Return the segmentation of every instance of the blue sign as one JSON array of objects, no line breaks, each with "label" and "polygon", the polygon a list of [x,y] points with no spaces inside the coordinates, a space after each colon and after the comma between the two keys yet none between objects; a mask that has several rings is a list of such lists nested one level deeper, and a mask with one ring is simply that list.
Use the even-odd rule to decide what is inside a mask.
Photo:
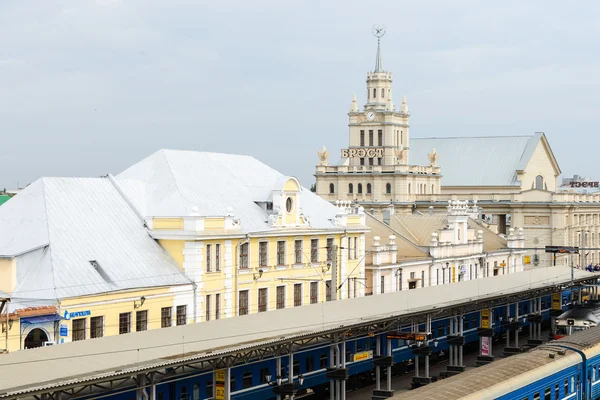
[{"label": "blue sign", "polygon": [[63,324],[61,324],[60,327],[60,336],[68,336],[68,326]]},{"label": "blue sign", "polygon": [[65,320],[69,320],[73,318],[80,317],[85,317],[91,315],[91,311],[90,310],[74,312],[68,312],[66,309],[63,316]]}]

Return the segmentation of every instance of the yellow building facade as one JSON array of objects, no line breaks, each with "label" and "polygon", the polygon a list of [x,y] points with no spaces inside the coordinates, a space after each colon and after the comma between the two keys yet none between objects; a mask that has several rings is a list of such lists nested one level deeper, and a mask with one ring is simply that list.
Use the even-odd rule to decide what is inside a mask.
[{"label": "yellow building facade", "polygon": [[[367,230],[364,211],[347,203],[332,205],[301,186],[297,178],[284,176],[250,157],[221,154],[162,150],[113,178],[116,183],[144,217],[151,236],[159,242],[197,287],[195,322],[224,318],[326,301],[364,295],[364,234]],[[225,167],[209,177],[202,174],[213,162]],[[155,175],[148,181],[149,170],[165,170],[165,176]],[[138,192],[152,189],[155,196],[150,198]],[[337,273],[337,287],[332,289],[333,273]],[[167,190],[171,187],[179,188],[176,197]],[[206,200],[212,191],[219,201]],[[168,204],[161,199],[164,186]],[[152,211],[160,208],[159,214]]]},{"label": "yellow building facade", "polygon": [[364,295],[365,214],[363,209],[345,202],[332,205],[301,186],[297,178],[284,176],[251,157],[209,153],[161,150],[115,176],[109,175],[103,178],[41,178],[0,209],[0,298],[9,298],[2,321],[3,344],[0,349],[12,351],[217,319]]}]

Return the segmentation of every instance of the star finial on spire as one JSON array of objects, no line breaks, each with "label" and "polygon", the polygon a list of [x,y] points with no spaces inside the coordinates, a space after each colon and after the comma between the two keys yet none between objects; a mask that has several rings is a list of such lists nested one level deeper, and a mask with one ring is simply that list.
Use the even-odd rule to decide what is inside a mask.
[{"label": "star finial on spire", "polygon": [[378,38],[377,49],[376,62],[374,72],[383,72],[382,61],[381,57],[380,42],[381,37],[385,34],[385,26],[383,25],[374,25],[372,31],[374,36]]}]

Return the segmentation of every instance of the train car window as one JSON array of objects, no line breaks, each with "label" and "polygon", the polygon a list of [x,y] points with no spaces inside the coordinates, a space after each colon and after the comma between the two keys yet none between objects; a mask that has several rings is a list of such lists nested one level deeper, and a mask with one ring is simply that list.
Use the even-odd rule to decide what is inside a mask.
[{"label": "train car window", "polygon": [[199,384],[194,384],[193,389],[193,400],[199,400],[200,398],[200,388]]},{"label": "train car window", "polygon": [[180,396],[180,400],[187,400],[187,387],[183,386],[181,388]]},{"label": "train car window", "polygon": [[594,365],[592,368],[592,381],[596,380],[596,368]]},{"label": "train car window", "polygon": [[236,387],[236,383],[235,376],[230,376],[230,391],[233,392],[235,391]]},{"label": "train car window", "polygon": [[260,368],[260,374],[259,378],[260,380],[260,384],[267,383],[268,383],[266,377],[269,373],[269,368],[264,367],[266,368]]},{"label": "train car window", "polygon": [[158,392],[158,400],[164,400],[164,392]]},{"label": "train car window", "polygon": [[540,393],[538,392],[536,392],[533,397],[533,400],[540,400]]},{"label": "train car window", "polygon": [[321,369],[327,367],[328,358],[327,354],[321,354],[320,357],[319,361],[319,365]]},{"label": "train car window", "polygon": [[208,380],[206,384],[206,396],[209,396],[207,397],[212,398],[213,394],[213,382],[212,380]]},{"label": "train car window", "polygon": [[315,357],[311,356],[306,359],[306,372],[310,372],[314,370],[314,358]]},{"label": "train car window", "polygon": [[439,326],[438,327],[438,332],[437,337],[441,337],[444,336],[445,328],[445,327],[441,325]]},{"label": "train car window", "polygon": [[564,393],[565,397],[567,395],[569,391],[568,390],[568,379],[565,379],[564,384]]},{"label": "train car window", "polygon": [[243,373],[242,378],[242,388],[245,389],[250,388],[253,386],[252,377],[252,373],[251,371],[247,371]]},{"label": "train car window", "polygon": [[361,352],[363,347],[362,342],[363,341],[357,341],[356,348],[356,352]]},{"label": "train car window", "polygon": [[549,387],[545,389],[544,394],[544,400],[551,400],[551,388]]},{"label": "train car window", "polygon": [[473,316],[471,320],[471,323],[472,327],[477,327],[477,317],[475,316]]},{"label": "train car window", "polygon": [[300,374],[300,363],[297,359],[293,364],[293,375],[295,376]]},{"label": "train car window", "polygon": [[346,362],[351,362],[352,360],[352,354],[350,350],[348,348],[346,351]]},{"label": "train car window", "polygon": [[559,384],[556,384],[555,387],[555,399],[558,400],[560,397],[560,393]]}]

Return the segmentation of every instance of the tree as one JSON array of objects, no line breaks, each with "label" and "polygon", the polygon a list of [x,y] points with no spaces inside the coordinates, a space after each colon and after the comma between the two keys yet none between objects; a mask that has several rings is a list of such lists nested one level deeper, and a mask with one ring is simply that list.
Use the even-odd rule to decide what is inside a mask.
[{"label": "tree", "polygon": [[312,192],[316,193],[316,183],[315,183],[311,185],[310,190]]}]

